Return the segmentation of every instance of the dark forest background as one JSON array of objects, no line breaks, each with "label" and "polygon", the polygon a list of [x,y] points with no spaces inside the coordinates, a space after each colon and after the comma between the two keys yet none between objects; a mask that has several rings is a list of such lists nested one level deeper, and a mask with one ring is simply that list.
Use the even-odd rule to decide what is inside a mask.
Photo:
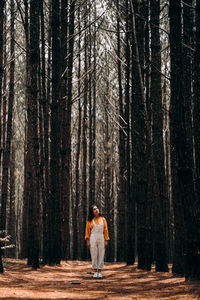
[{"label": "dark forest background", "polygon": [[138,269],[150,270],[154,264],[157,271],[168,271],[171,262],[173,273],[183,275],[188,279],[200,279],[200,0],[99,0],[0,0],[0,230],[6,235],[11,235],[15,248],[5,250],[5,255],[17,258],[27,258],[30,265],[37,269],[40,263],[55,265],[64,260],[89,260],[89,252],[84,242],[85,227],[88,210],[91,204],[97,203],[108,222],[110,241],[106,254],[106,261],[125,261],[128,265],[138,262]]}]

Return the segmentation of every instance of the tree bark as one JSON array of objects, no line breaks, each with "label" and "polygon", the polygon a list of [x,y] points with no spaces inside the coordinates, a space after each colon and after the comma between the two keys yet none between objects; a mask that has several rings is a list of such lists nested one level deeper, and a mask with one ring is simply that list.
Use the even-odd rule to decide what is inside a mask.
[{"label": "tree bark", "polygon": [[[15,151],[16,153],[15,145],[16,144],[12,143],[11,148],[11,155],[10,174],[10,198],[8,226],[8,233],[11,237],[11,239],[12,243],[16,244],[16,232],[17,234],[16,227],[16,222],[15,205],[15,201],[16,195],[15,191],[16,187],[16,182],[15,163]],[[13,258],[17,257],[16,256],[16,248],[11,248],[13,249],[9,249],[8,255]]]},{"label": "tree bark", "polygon": [[10,55],[11,59],[10,66],[9,92],[8,107],[7,133],[6,142],[5,148],[3,154],[3,161],[2,165],[3,169],[2,178],[1,203],[1,218],[0,222],[1,226],[1,229],[5,230],[6,228],[6,205],[8,198],[8,180],[9,174],[10,160],[11,142],[12,138],[13,118],[14,97],[14,93],[15,59],[15,40],[14,42],[15,34],[15,8],[14,1],[12,0],[11,3],[11,22],[10,31],[11,35],[10,50]]},{"label": "tree bark", "polygon": [[183,94],[183,56],[181,32],[181,1],[170,0],[169,12],[170,20],[170,42],[171,64],[171,92],[170,115],[170,125],[171,149],[175,151],[176,158],[172,163],[176,162],[176,165],[173,164],[174,173],[177,177],[177,185],[173,191],[173,193],[178,189],[178,193],[179,199],[175,198],[177,194],[173,195],[174,209],[176,208],[177,203],[181,203],[184,212],[185,240],[185,277],[189,279],[200,278],[199,273],[199,232],[198,230],[199,226],[199,219],[200,213],[199,200],[196,199],[194,191],[194,183],[192,166],[189,153],[190,149],[187,138],[185,104]]},{"label": "tree bark", "polygon": [[68,100],[67,95],[67,84],[69,79],[68,76],[68,63],[67,54],[68,56],[67,48],[68,44],[67,43],[67,39],[70,39],[68,29],[68,0],[62,0],[61,3],[61,88],[60,95],[61,111],[60,115],[61,119],[61,126],[60,130],[61,142],[61,175],[60,180],[61,180],[60,184],[61,194],[61,228],[62,254],[62,259],[65,259],[69,258],[69,210],[70,188],[70,176],[67,164],[68,156],[67,149],[67,145],[69,142],[68,138],[72,139],[67,130],[67,104]]},{"label": "tree bark", "polygon": [[[2,106],[2,96],[3,96],[2,92],[3,74],[3,65],[4,47],[4,10],[5,0],[1,0],[0,3],[0,109]],[[0,111],[0,161],[1,163],[1,158],[2,148],[1,144],[2,136],[2,117],[1,108]]]},{"label": "tree bark", "polygon": [[132,76],[132,145],[132,153],[133,167],[132,174],[133,196],[137,204],[137,240],[138,262],[138,269],[145,269],[145,244],[144,242],[146,238],[145,222],[146,218],[146,198],[147,176],[147,170],[145,166],[147,165],[146,158],[146,146],[147,140],[146,135],[147,129],[145,108],[145,104],[144,85],[140,59],[143,55],[138,50],[143,51],[144,48],[143,45],[139,45],[139,41],[143,43],[141,38],[138,42],[138,36],[137,32],[143,33],[143,24],[140,24],[141,20],[135,20],[136,12],[138,12],[137,1],[131,1],[131,13],[132,21],[131,19],[132,31],[132,64],[131,68]]},{"label": "tree bark", "polygon": [[150,94],[152,109],[152,139],[154,162],[155,174],[155,178],[157,185],[154,184],[155,187],[154,192],[154,235],[155,243],[154,250],[156,269],[156,271],[161,272],[165,272],[169,271],[167,263],[167,253],[166,249],[167,243],[166,229],[167,223],[167,209],[168,201],[166,191],[166,182],[164,164],[164,155],[163,132],[163,117],[162,100],[161,77],[161,50],[159,29],[160,7],[160,1],[152,0],[150,1],[151,13],[151,80],[151,87]]},{"label": "tree bark", "polygon": [[43,263],[46,264],[48,260],[48,236],[47,219],[48,221],[47,215],[48,211],[47,209],[47,205],[49,198],[49,105],[47,97],[46,86],[46,61],[45,54],[46,56],[45,39],[45,28],[44,11],[43,0],[40,0],[40,9],[41,43],[41,77],[42,75],[41,82],[41,100],[42,118],[41,129],[43,132],[42,140],[43,146],[43,156],[41,164],[42,164],[43,188],[42,204],[43,214],[42,220],[43,220]]},{"label": "tree bark", "polygon": [[32,189],[31,194],[29,198],[29,226],[28,230],[29,232],[28,249],[29,247],[28,254],[29,254],[28,259],[34,269],[37,269],[39,266],[39,260],[40,234],[39,230],[40,226],[40,207],[39,184],[39,141],[38,132],[39,128],[38,121],[38,108],[39,86],[38,82],[39,64],[39,2],[35,0],[31,0],[30,3],[30,55],[29,68],[30,82],[28,102],[28,131],[30,134],[30,144],[28,160],[28,164],[30,165],[31,177],[31,184],[30,188]]},{"label": "tree bark", "polygon": [[50,196],[48,208],[48,226],[49,230],[48,245],[48,264],[60,264],[61,256],[61,237],[60,226],[61,222],[60,217],[60,205],[59,164],[59,136],[58,127],[59,121],[58,117],[59,109],[59,99],[60,77],[60,11],[60,4],[59,0],[52,0],[52,17],[51,21],[52,43],[52,92],[51,115],[51,131],[50,136],[51,140],[50,147]]},{"label": "tree bark", "polygon": [[125,126],[124,121],[123,93],[122,82],[122,71],[121,58],[122,56],[121,51],[120,28],[120,1],[117,1],[117,56],[118,80],[119,114],[119,122],[120,126],[119,131],[119,147],[118,145],[119,151],[119,187],[117,203],[118,220],[117,223],[117,261],[126,261],[126,256],[125,252],[126,248],[124,246],[126,243],[126,238],[124,234],[126,225],[126,214],[125,216],[126,208],[126,192],[125,190],[126,186],[125,171],[126,173],[125,160],[126,155],[125,142],[125,138],[124,133],[122,129]]},{"label": "tree bark", "polygon": [[72,72],[73,68],[74,46],[74,33],[75,11],[75,6],[76,2],[75,0],[71,0],[70,4],[69,17],[69,48],[68,59],[67,70],[68,68],[67,77],[67,104],[66,123],[64,129],[66,135],[64,135],[63,143],[64,149],[63,153],[65,154],[65,163],[62,165],[66,166],[63,175],[63,179],[65,179],[65,183],[63,185],[63,201],[64,207],[63,211],[65,216],[61,220],[65,220],[63,225],[65,225],[65,232],[64,236],[65,236],[64,246],[65,252],[63,258],[69,259],[70,253],[70,247],[69,224],[69,206],[71,194],[71,136],[71,124],[72,102],[72,84],[73,74]]},{"label": "tree bark", "polygon": [[80,186],[80,173],[79,169],[80,163],[81,141],[81,126],[82,120],[81,99],[81,84],[80,80],[81,76],[81,52],[80,54],[81,48],[81,38],[80,34],[81,29],[80,18],[80,5],[78,8],[78,29],[79,33],[78,42],[78,78],[77,76],[78,82],[78,125],[77,138],[76,159],[76,164],[75,169],[76,177],[75,182],[76,200],[74,205],[73,216],[73,259],[80,259],[81,255],[81,243],[79,238],[78,235],[80,232],[80,227],[81,229],[80,222],[77,221],[81,219],[81,214],[79,209],[78,208],[80,204],[80,195],[81,191]]},{"label": "tree bark", "polygon": [[[87,30],[85,30],[84,39],[84,71],[85,75],[84,84],[84,97],[83,118],[83,135],[82,144],[83,158],[82,179],[82,189],[83,187],[82,196],[82,207],[83,211],[82,218],[83,216],[82,223],[82,228],[81,235],[84,240],[85,226],[87,218],[88,205],[87,188],[87,164],[88,158],[87,160],[88,155],[87,142],[87,135],[88,127],[87,123],[88,115],[87,109],[88,103],[88,78],[87,74],[88,70],[88,49],[87,47],[88,43],[88,39]],[[88,23],[87,16],[88,12],[87,5],[88,5],[87,1],[86,1],[84,9],[85,15],[84,27],[86,28]],[[82,250],[83,248],[82,255],[83,259],[85,260],[87,256],[87,252],[85,244],[83,244]]]},{"label": "tree bark", "polygon": [[28,124],[28,108],[29,86],[29,67],[30,51],[29,38],[30,40],[29,31],[29,25],[28,18],[29,10],[28,1],[24,0],[24,28],[25,34],[26,56],[26,75],[25,104],[26,109],[25,122],[25,131],[24,154],[24,182],[23,201],[23,205],[22,228],[22,235],[21,237],[22,243],[20,256],[23,258],[27,257],[28,251],[27,247],[28,235],[28,215],[29,207],[28,207],[30,191],[30,176],[31,172],[30,171],[30,167],[28,163],[29,150],[30,146],[30,134]]}]

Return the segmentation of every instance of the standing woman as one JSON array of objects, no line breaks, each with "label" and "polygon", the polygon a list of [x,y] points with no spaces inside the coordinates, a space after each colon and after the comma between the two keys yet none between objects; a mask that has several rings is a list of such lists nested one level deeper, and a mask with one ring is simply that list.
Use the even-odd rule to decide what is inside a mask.
[{"label": "standing woman", "polygon": [[86,226],[85,237],[85,241],[86,239],[87,246],[90,250],[91,257],[92,261],[92,267],[95,271],[93,278],[101,278],[103,277],[101,271],[103,269],[104,265],[104,258],[105,250],[108,246],[108,242],[109,238],[107,224],[106,220],[101,214],[97,206],[93,205],[90,209],[88,218]]}]

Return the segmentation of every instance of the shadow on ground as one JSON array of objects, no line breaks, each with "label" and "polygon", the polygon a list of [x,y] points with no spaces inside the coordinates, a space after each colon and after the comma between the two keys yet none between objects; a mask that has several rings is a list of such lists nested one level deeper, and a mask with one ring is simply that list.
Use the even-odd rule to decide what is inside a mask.
[{"label": "shadow on ground", "polygon": [[103,272],[104,279],[93,279],[92,275],[90,262],[71,261],[64,262],[59,266],[52,267],[48,266],[42,266],[36,272],[26,265],[26,261],[22,260],[14,260],[8,259],[4,262],[5,268],[5,273],[0,276],[0,299],[39,299],[75,299],[143,299],[141,300],[150,299],[182,299],[180,300],[200,299],[200,286],[199,282],[191,283],[185,282],[184,278],[176,278],[170,273],[162,273],[150,272],[138,270],[136,265],[132,266],[127,266],[123,263],[105,263],[105,268]]}]

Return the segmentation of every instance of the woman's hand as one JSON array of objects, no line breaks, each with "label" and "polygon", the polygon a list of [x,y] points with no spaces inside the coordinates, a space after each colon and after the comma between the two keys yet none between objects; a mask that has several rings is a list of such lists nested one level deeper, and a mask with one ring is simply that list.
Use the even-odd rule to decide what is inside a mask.
[{"label": "woman's hand", "polygon": [[90,243],[88,239],[86,241],[87,248],[90,248]]},{"label": "woman's hand", "polygon": [[105,248],[109,247],[108,246],[108,242],[109,241],[105,240]]}]

